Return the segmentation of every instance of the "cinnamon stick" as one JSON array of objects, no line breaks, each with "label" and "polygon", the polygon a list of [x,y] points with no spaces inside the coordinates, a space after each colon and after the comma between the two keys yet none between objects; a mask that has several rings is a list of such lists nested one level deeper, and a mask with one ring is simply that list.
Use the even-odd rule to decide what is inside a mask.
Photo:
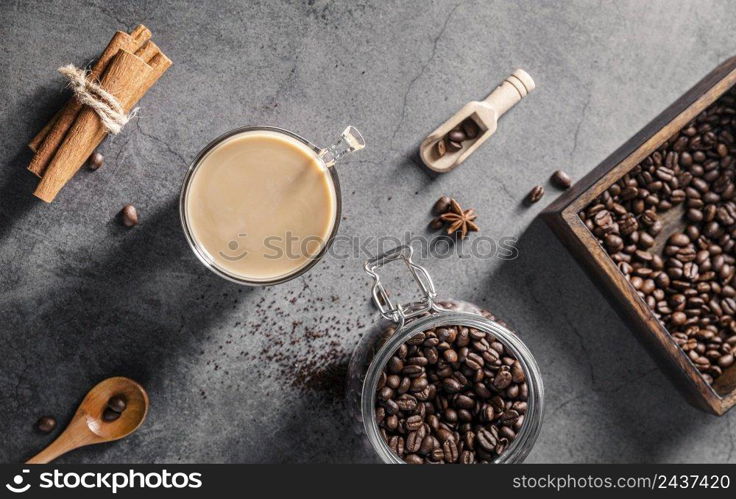
[{"label": "cinnamon stick", "polygon": [[[106,48],[96,61],[90,75],[97,79],[103,72],[112,57],[117,54],[117,50],[121,48],[132,51],[137,49],[137,43],[144,44],[144,42],[150,39],[151,33],[144,25],[137,25],[127,37],[121,37],[121,32],[117,31]],[[36,152],[42,143],[62,112],[71,112],[66,109],[76,101],[72,98],[54,116],[31,141],[28,145],[31,150]]]},{"label": "cinnamon stick", "polygon": [[[51,202],[62,188],[75,174],[107,134],[106,130],[94,110],[84,105],[49,164],[34,194],[44,201]],[[103,87],[117,99],[127,114],[146,90],[141,91],[142,87],[152,85],[151,76],[154,70],[150,65],[135,55],[125,50],[120,50],[110,63],[100,83]]]},{"label": "cinnamon stick", "polygon": [[[133,51],[150,39],[152,33],[142,24],[135,27],[129,35],[129,39],[124,41],[125,43],[121,44],[119,38],[118,31],[113,37],[104,51],[96,61],[92,69],[91,74],[94,78],[98,78],[103,72],[109,62],[117,53],[120,48]],[[48,133],[55,124],[61,113],[71,104],[75,102],[73,98],[61,109],[54,116],[31,141],[28,145],[31,150],[36,152]]]},{"label": "cinnamon stick", "polygon": [[144,44],[135,51],[135,55],[147,62],[156,54],[160,52],[160,50],[156,44],[151,40],[147,40]]},{"label": "cinnamon stick", "polygon": [[[30,148],[36,152],[28,168],[32,172],[38,176],[42,176],[57,149],[80,112],[82,106],[75,98],[71,98],[64,107],[36,136],[29,144]],[[92,67],[89,77],[97,79],[101,76],[112,59],[121,49],[133,52],[138,51],[151,38],[151,32],[144,25],[138,25],[130,34],[117,31],[105,49]]]},{"label": "cinnamon stick", "polygon": [[[85,108],[78,118],[78,122],[84,115],[85,123],[79,124],[75,122],[66,139],[55,155],[44,177],[54,177],[46,182],[42,181],[34,194],[49,203],[64,185],[81,167],[89,156],[104,138],[107,133],[104,129],[101,135],[89,134],[89,144],[84,143],[80,146],[66,143],[72,136],[76,137],[83,134],[79,131],[90,126],[90,121],[102,127],[94,111]],[[148,41],[144,46],[138,49],[137,54],[150,58],[145,61],[150,68],[138,84],[132,84],[128,91],[130,104],[123,100],[114,90],[107,87],[109,78],[106,72],[101,85],[116,96],[127,113],[135,105],[165,72],[172,65],[172,61],[160,51],[153,42]],[[76,154],[73,147],[80,147],[80,151]],[[93,115],[94,120],[90,120],[88,112]],[[142,58],[128,54],[132,57]]]},{"label": "cinnamon stick", "polygon": [[[146,62],[151,66],[152,70],[148,77],[140,88],[137,89],[134,99],[136,104],[165,72],[172,65],[172,61],[162,52],[156,47],[158,51],[151,56]],[[151,42],[152,45],[156,46]]]},{"label": "cinnamon stick", "polygon": [[44,126],[37,134],[28,144],[29,149],[30,149],[35,153],[54,125],[66,107],[66,103],[65,106],[58,110],[48,122]]}]

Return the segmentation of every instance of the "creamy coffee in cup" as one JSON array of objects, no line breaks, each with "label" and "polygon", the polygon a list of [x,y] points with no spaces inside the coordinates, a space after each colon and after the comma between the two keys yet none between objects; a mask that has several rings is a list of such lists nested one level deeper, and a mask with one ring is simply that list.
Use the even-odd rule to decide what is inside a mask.
[{"label": "creamy coffee in cup", "polygon": [[248,128],[232,133],[207,147],[191,168],[182,191],[181,211],[185,231],[197,255],[216,272],[235,281],[256,285],[280,282],[298,274],[320,257],[336,229],[340,205],[334,168],[328,167],[341,153],[335,149],[318,149],[294,134],[274,128]]}]

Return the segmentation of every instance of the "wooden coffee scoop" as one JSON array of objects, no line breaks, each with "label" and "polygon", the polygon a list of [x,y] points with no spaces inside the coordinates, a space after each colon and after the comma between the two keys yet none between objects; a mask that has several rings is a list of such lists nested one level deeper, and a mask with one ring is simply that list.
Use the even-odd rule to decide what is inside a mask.
[{"label": "wooden coffee scoop", "polygon": [[[447,172],[457,167],[497,130],[497,120],[507,111],[536,87],[533,80],[523,69],[517,69],[508,77],[483,101],[473,101],[466,104],[453,116],[434,131],[421,143],[419,151],[421,159],[427,167],[434,171],[442,173]],[[455,150],[444,147],[447,142],[438,146],[438,142],[447,141],[446,137],[452,131],[463,124],[467,120],[473,120],[474,124],[468,123],[477,131],[475,136],[462,141],[461,146]]]},{"label": "wooden coffee scoop", "polygon": [[[143,422],[147,413],[149,402],[146,391],[137,383],[125,377],[113,377],[100,382],[90,390],[81,403],[72,420],[59,437],[40,453],[28,460],[26,464],[45,464],[70,451],[84,446],[117,440],[127,436],[134,432]],[[123,396],[128,403],[115,421],[104,421],[103,416],[109,400],[115,396]]]}]

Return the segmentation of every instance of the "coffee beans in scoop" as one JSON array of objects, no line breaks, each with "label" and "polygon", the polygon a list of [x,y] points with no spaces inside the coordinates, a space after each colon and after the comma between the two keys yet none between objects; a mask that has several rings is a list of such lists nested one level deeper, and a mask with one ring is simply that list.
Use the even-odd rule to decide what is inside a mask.
[{"label": "coffee beans in scoop", "polygon": [[411,464],[433,463],[442,464],[455,464],[490,463],[503,454],[522,428],[527,407],[528,390],[525,373],[520,363],[491,335],[476,329],[460,326],[450,326],[427,330],[416,335],[400,346],[388,362],[381,375],[376,394],[375,418],[385,442],[398,457]]},{"label": "coffee beans in scoop", "polygon": [[480,128],[474,119],[467,118],[435,143],[435,151],[438,157],[442,157],[449,152],[456,152],[462,149],[464,141],[471,141],[477,138],[480,133]]},{"label": "coffee beans in scoop", "polygon": [[103,421],[107,422],[111,422],[116,420],[120,417],[120,413],[112,410],[113,409],[107,408],[106,408],[103,413]]},{"label": "coffee beans in scoop", "polygon": [[583,220],[654,315],[666,328],[708,383],[712,383],[733,365],[736,346],[736,194],[736,90],[731,89],[594,200],[580,215]]}]

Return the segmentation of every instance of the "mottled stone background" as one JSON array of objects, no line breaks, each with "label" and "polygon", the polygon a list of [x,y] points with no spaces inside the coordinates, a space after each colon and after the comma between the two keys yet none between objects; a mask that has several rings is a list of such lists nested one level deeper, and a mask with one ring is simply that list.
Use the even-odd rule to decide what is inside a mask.
[{"label": "mottled stone background", "polygon": [[[444,192],[477,209],[484,236],[518,238],[518,260],[467,258],[424,259],[442,294],[483,304],[511,322],[521,333],[541,364],[547,389],[545,425],[529,462],[736,462],[736,412],[718,419],[688,406],[560,244],[535,216],[558,193],[549,185],[544,201],[528,209],[519,204],[530,188],[559,167],[580,178],[722,60],[736,53],[734,4],[729,1],[467,1],[73,1],[4,1],[0,2],[0,381],[1,461],[23,461],[53,438],[33,432],[34,420],[45,413],[66,422],[88,388],[110,374],[135,377],[149,389],[152,405],[147,423],[130,439],[69,454],[62,462],[366,462],[374,457],[350,431],[341,385],[346,358],[376,313],[368,301],[369,283],[360,266],[365,255],[329,257],[306,276],[277,287],[249,290],[221,280],[198,264],[180,230],[177,209],[178,192],[187,164],[209,139],[235,126],[268,123],[291,129],[323,145],[350,123],[361,129],[369,147],[340,168],[345,210],[340,234],[353,237],[425,235],[429,206]],[[66,98],[56,67],[69,62],[84,64],[102,48],[115,29],[130,28],[142,21],[176,64],[142,101],[140,113],[121,135],[104,143],[105,165],[98,173],[82,171],[51,206],[31,197],[35,179],[23,169],[30,156],[24,145]],[[481,98],[515,67],[526,68],[539,88],[504,118],[496,136],[455,172],[435,179],[416,165],[416,146],[423,136],[468,100]],[[140,209],[142,223],[131,231],[117,225],[114,214],[127,202]]]}]

